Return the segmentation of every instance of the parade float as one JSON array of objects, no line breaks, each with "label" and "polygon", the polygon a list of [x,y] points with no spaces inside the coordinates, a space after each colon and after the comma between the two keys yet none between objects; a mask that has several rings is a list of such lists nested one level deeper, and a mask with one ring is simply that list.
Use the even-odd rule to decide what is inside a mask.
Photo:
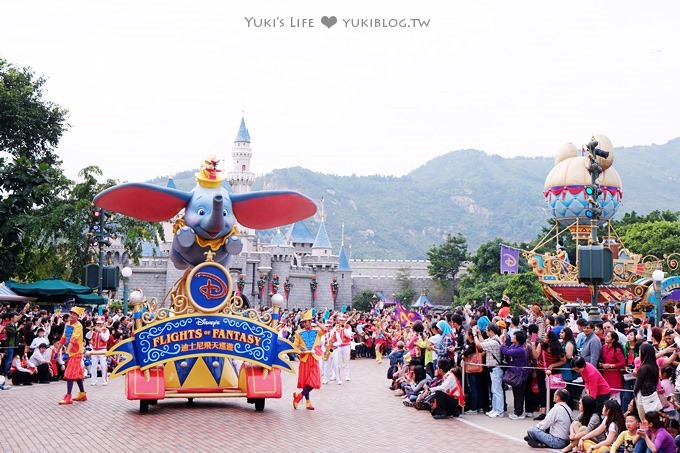
[{"label": "parade float", "polygon": [[225,267],[231,256],[240,253],[242,248],[236,224],[255,229],[266,229],[288,224],[310,217],[316,212],[316,206],[310,199],[294,191],[263,191],[238,194],[231,193],[213,157],[208,157],[197,175],[197,185],[191,192],[141,183],[128,183],[112,187],[97,195],[94,200],[95,206],[146,221],[165,221],[174,218],[174,235],[170,257],[176,268],[186,270],[163,301],[146,300],[139,289],[130,294],[135,324],[133,336],[115,345],[106,355],[118,357],[118,363],[110,377],[124,375],[126,379],[126,395],[129,400],[140,400],[140,412],[147,412],[150,405],[167,398],[206,398],[245,397],[259,412],[264,409],[266,398],[280,398],[282,393],[281,371],[295,372],[287,360],[287,354],[296,351],[292,343],[278,336],[277,326],[282,295],[272,296],[272,310],[264,313],[245,307],[239,291],[235,290],[229,270]]},{"label": "parade float", "polygon": [[[636,254],[627,249],[612,226],[611,220],[623,202],[622,180],[614,166],[615,154],[613,144],[605,135],[594,135],[589,144],[580,149],[570,143],[561,147],[556,156],[554,165],[546,178],[544,186],[544,196],[555,224],[551,231],[530,251],[521,252],[541,284],[546,297],[554,303],[573,306],[592,303],[596,299],[599,304],[617,305],[622,313],[644,316],[648,313],[659,315],[668,301],[680,300],[680,276],[665,277],[677,271],[680,255],[676,254],[661,257]],[[611,277],[596,285],[583,283],[583,263],[579,262],[579,249],[589,247],[599,242],[611,258]],[[576,256],[569,258],[561,239],[568,234],[576,245]],[[547,244],[554,244],[551,248],[555,252],[539,253]]]}]

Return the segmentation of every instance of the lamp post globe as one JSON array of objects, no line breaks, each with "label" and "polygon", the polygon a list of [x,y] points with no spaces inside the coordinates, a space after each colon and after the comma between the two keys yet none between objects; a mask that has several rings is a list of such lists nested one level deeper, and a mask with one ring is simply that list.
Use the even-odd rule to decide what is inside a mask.
[{"label": "lamp post globe", "polygon": [[284,301],[284,297],[281,294],[277,293],[273,295],[272,295],[271,299],[272,303],[272,305],[276,305],[280,306],[283,302]]}]

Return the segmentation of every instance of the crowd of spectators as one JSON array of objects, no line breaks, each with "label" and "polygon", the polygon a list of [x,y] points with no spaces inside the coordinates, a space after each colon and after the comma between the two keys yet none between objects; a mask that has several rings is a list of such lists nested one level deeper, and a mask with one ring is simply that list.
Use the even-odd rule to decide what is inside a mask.
[{"label": "crowd of spectators", "polygon": [[[505,309],[505,317],[494,314],[488,306],[465,307],[406,326],[399,335],[403,339],[419,337],[393,374],[391,389],[403,399],[403,405],[429,411],[436,418],[443,418],[439,394],[445,394],[444,411],[447,416],[456,417],[463,413],[522,420],[530,416],[539,423],[527,433],[525,440],[533,447],[551,447],[562,451],[589,452],[675,452],[680,403],[680,341],[676,316],[680,318],[680,307],[657,323],[647,317],[635,317],[602,310],[600,322],[591,321],[586,306],[572,308],[552,307],[546,311],[535,303],[527,307],[519,304],[514,317]],[[461,386],[465,398],[458,398],[455,385],[442,386],[443,376]],[[387,331],[401,330],[386,321]]]},{"label": "crowd of spectators", "polygon": [[[424,314],[420,321],[401,323],[391,310],[351,311],[350,322],[353,332],[351,359],[389,360],[388,376],[391,391],[402,398],[404,406],[428,411],[436,420],[473,413],[519,420],[531,417],[539,423],[528,431],[525,439],[531,446],[558,448],[565,452],[641,451],[674,452],[679,418],[680,372],[680,335],[677,329],[680,307],[655,324],[650,318],[602,312],[600,322],[591,321],[585,307],[544,309],[535,303],[527,307],[518,303],[513,317],[505,300],[496,315],[489,306],[467,306],[439,314]],[[61,379],[64,365],[59,342],[67,315],[27,306],[20,310],[3,307],[1,313],[0,334],[3,375],[15,385],[29,385]],[[132,320],[118,312],[114,314],[104,311],[103,316],[110,333],[110,346],[128,337],[132,331]],[[282,311],[278,334],[289,339],[298,328],[302,310]],[[341,313],[327,310],[316,314],[318,324],[332,322]],[[86,314],[81,321],[86,332],[93,328],[95,315]]]},{"label": "crowd of spectators", "polygon": [[[22,385],[45,384],[63,379],[67,357],[60,342],[68,316],[68,312],[54,311],[27,304],[22,307],[3,306],[0,310],[0,373],[2,377],[0,389],[8,389],[12,386]],[[101,315],[97,312],[87,311],[80,320],[85,334],[93,329],[96,323],[96,318],[101,317],[110,332],[108,347],[129,337],[132,331],[131,317],[123,315],[122,311],[111,313],[104,309]],[[115,361],[109,357],[107,370],[99,370],[98,373],[105,373],[111,370]],[[84,364],[90,373],[86,357]]]}]

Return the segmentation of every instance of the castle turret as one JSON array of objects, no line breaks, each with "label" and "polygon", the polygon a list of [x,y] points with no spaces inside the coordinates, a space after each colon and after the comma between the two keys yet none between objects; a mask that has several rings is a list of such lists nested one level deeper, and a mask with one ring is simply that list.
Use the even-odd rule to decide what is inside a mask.
[{"label": "castle turret", "polygon": [[[227,173],[227,179],[233,193],[237,194],[251,192],[255,177],[254,173],[250,171],[250,164],[252,153],[250,142],[250,136],[243,117],[242,117],[238,132],[232,148],[232,170]],[[248,238],[252,239],[254,232],[250,229],[238,224],[236,226],[242,238]],[[246,240],[244,243],[244,251],[251,250],[252,241]]]},{"label": "castle turret", "polygon": [[242,117],[240,125],[232,150],[232,170],[228,174],[228,180],[234,193],[246,193],[251,191],[254,181],[255,175],[250,170],[250,164],[252,153],[250,142],[250,136],[243,117]]},{"label": "castle turret", "polygon": [[343,305],[350,306],[352,302],[352,271],[348,255],[345,250],[344,237],[344,223],[342,224],[341,243],[338,259],[338,265],[337,272],[335,276],[338,284],[338,289],[334,309],[340,309]]}]

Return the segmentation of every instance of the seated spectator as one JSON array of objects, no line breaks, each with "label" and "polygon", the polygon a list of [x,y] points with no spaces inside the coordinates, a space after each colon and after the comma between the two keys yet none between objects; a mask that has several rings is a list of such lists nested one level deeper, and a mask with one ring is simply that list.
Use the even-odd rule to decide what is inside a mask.
[{"label": "seated spectator", "polygon": [[425,386],[424,394],[434,395],[436,404],[433,404],[431,413],[434,419],[442,419],[450,417],[458,417],[464,405],[464,394],[460,384],[451,367],[451,362],[447,359],[439,359],[437,369],[436,375],[442,379],[440,384],[430,387]]},{"label": "seated spectator", "polygon": [[635,449],[636,453],[650,452],[661,453],[675,453],[676,449],[674,440],[670,433],[665,429],[658,412],[650,412],[645,413],[646,424],[643,422],[642,429],[637,430],[641,437]]},{"label": "seated spectator", "polygon": [[33,352],[29,360],[30,362],[37,371],[37,377],[38,383],[45,384],[49,384],[50,370],[50,360],[51,360],[49,348],[47,343],[39,343],[37,348]]},{"label": "seated spectator", "polygon": [[424,367],[422,365],[418,365],[413,368],[413,372],[409,377],[404,388],[406,397],[404,401],[404,406],[413,406],[419,394],[424,391],[426,385],[430,383],[432,379],[426,372]]},{"label": "seated spectator", "polygon": [[565,447],[570,443],[569,438],[570,426],[573,420],[572,412],[567,403],[569,399],[569,393],[564,389],[560,389],[555,392],[553,400],[555,404],[550,410],[544,419],[539,422],[536,426],[529,429],[524,439],[532,448],[546,448],[561,449]]},{"label": "seated spectator", "polygon": [[404,358],[408,352],[405,348],[405,343],[401,340],[397,342],[397,348],[391,352],[388,356],[390,360],[390,366],[395,366],[404,364]]},{"label": "seated spectator", "polygon": [[[625,427],[625,420],[619,404],[616,400],[610,399],[605,402],[602,412],[603,418],[602,422],[597,428],[583,436],[579,441],[578,446],[578,451],[584,451],[588,453],[602,453],[609,452],[611,446],[618,437],[619,433],[623,431]],[[602,441],[597,441],[598,437],[606,433],[605,437]]]},{"label": "seated spectator", "polygon": [[37,370],[31,366],[25,353],[22,355],[17,355],[13,358],[9,374],[13,385],[32,385],[33,376]]},{"label": "seated spectator", "polygon": [[[596,410],[596,404],[595,399],[589,396],[583,396],[579,402],[579,410],[581,414],[579,418],[571,423],[569,438],[571,443],[561,450],[562,453],[570,452],[577,446],[579,441],[583,436],[597,428],[601,422],[600,414]],[[603,434],[600,438],[593,439],[599,441],[604,440],[605,436]]]},{"label": "seated spectator", "polygon": [[627,414],[626,415],[625,422],[626,430],[622,431],[612,445],[610,451],[617,452],[621,451],[624,453],[632,453],[635,451],[635,447],[640,438],[638,431],[640,423],[637,413],[632,412]]}]

